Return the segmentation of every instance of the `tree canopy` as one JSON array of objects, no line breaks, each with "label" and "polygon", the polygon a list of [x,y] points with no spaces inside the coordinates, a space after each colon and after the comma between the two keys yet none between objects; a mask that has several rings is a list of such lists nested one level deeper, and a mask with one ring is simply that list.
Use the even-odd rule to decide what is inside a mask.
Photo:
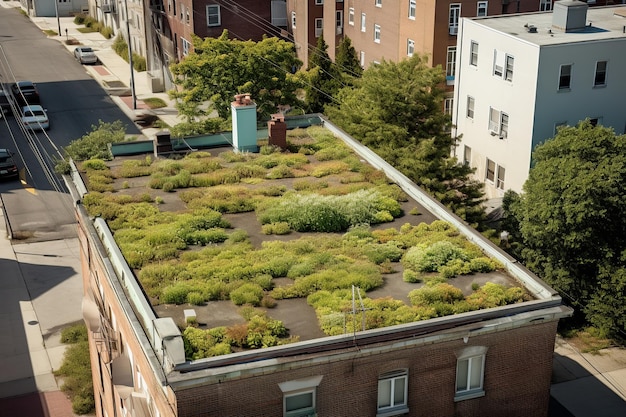
[{"label": "tree canopy", "polygon": [[560,128],[555,138],[538,147],[533,155],[535,163],[524,186],[524,192],[513,204],[512,211],[518,224],[523,246],[522,256],[528,267],[557,289],[586,315],[589,322],[606,331],[623,338],[626,322],[626,135],[616,136],[612,129],[600,126],[594,127],[586,120],[575,127]]},{"label": "tree canopy", "polygon": [[444,91],[441,87],[445,78],[441,68],[433,68],[427,64],[426,58],[417,55],[397,63],[384,60],[364,71],[361,78],[354,81],[354,87],[345,87],[338,92],[337,99],[341,104],[326,106],[325,111],[329,118],[354,137],[373,150],[419,185],[431,193],[444,204],[471,223],[476,223],[483,218],[482,199],[482,184],[468,178],[473,169],[457,163],[456,158],[450,156],[455,142],[450,134],[451,118],[443,112]]},{"label": "tree canopy", "polygon": [[[179,63],[172,65],[171,69],[175,77],[175,83],[183,88],[171,93],[178,103],[179,111],[187,116],[189,121],[193,121],[195,117],[216,110],[219,116],[225,119],[230,116],[230,104],[234,99],[235,94],[250,93],[257,106],[259,117],[263,119],[276,112],[278,105],[288,105],[297,106],[301,104],[295,94],[300,85],[292,73],[303,64],[296,57],[293,43],[287,42],[274,37],[265,38],[259,42],[234,40],[228,38],[228,32],[224,31],[219,38],[194,39],[194,50]],[[207,108],[202,110],[203,103],[209,103]]]}]

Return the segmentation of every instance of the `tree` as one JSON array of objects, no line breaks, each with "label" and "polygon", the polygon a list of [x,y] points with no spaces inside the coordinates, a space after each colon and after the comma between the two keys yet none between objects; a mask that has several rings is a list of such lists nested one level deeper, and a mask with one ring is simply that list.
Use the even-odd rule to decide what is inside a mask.
[{"label": "tree", "polygon": [[[300,101],[296,98],[296,92],[300,85],[292,73],[302,64],[296,57],[293,44],[276,38],[265,38],[259,42],[234,40],[228,39],[228,32],[224,31],[219,38],[194,39],[194,51],[179,63],[172,65],[172,72],[176,75],[175,82],[182,89],[170,93],[178,102],[179,111],[187,116],[189,122],[194,121],[196,117],[209,114],[215,109],[221,118],[227,119],[230,115],[230,106],[235,94],[250,93],[257,106],[257,112],[260,119],[267,119],[269,115],[276,112],[278,105],[299,105]],[[203,111],[201,105],[209,101],[209,107]]]},{"label": "tree", "polygon": [[624,332],[626,321],[626,135],[616,136],[612,129],[600,126],[593,127],[588,120],[573,127],[560,128],[555,138],[538,147],[533,155],[535,163],[524,186],[524,192],[513,210],[519,224],[524,247],[522,255],[528,267],[553,286],[583,312],[589,322],[614,335]]},{"label": "tree", "polygon": [[364,71],[361,79],[355,80],[355,86],[341,89],[336,97],[340,104],[326,106],[326,115],[347,132],[380,155],[384,159],[432,194],[443,203],[469,222],[475,223],[483,219],[483,209],[479,206],[482,202],[482,184],[468,178],[473,169],[457,163],[456,158],[451,157],[451,151],[456,141],[450,136],[451,120],[443,111],[444,92],[442,88],[444,77],[441,68],[433,68],[428,65],[425,57],[415,55],[409,59],[395,63],[384,60]]},{"label": "tree", "polygon": [[358,57],[356,51],[352,45],[350,38],[344,36],[338,47],[335,62],[340,72],[351,77],[360,77],[363,71]]},{"label": "tree", "polygon": [[307,80],[305,89],[306,93],[306,103],[309,112],[314,113],[322,112],[326,104],[332,102],[333,97],[341,86],[340,75],[337,71],[337,67],[333,64],[327,52],[328,46],[324,40],[323,36],[319,36],[317,42],[316,48],[312,50],[307,71]]}]

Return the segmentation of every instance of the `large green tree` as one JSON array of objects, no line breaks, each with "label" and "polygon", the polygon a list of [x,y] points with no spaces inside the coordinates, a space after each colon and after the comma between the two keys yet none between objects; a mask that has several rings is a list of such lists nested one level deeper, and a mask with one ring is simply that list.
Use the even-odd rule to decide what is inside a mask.
[{"label": "large green tree", "polygon": [[443,111],[444,92],[442,88],[444,77],[442,70],[428,65],[426,58],[416,54],[411,58],[395,63],[384,60],[379,64],[374,65],[363,72],[362,78],[356,79],[354,87],[347,87],[340,90],[336,98],[342,104],[326,106],[325,111],[329,118],[354,137],[373,150],[419,185],[431,193],[444,204],[471,223],[478,223],[483,217],[481,184],[469,178],[472,169],[459,163],[450,155],[456,140],[450,136],[451,120]]},{"label": "large green tree", "polygon": [[587,120],[575,126],[560,129],[555,138],[538,147],[533,155],[535,163],[524,186],[524,191],[513,207],[523,245],[522,255],[528,267],[552,285],[584,313],[589,322],[623,338],[626,322],[626,135],[616,136],[612,129],[600,126],[594,127]]},{"label": "large green tree", "polygon": [[353,77],[361,77],[363,70],[360,65],[360,62],[355,49],[352,45],[351,41],[349,37],[344,37],[341,41],[338,47],[335,59],[335,63],[340,71],[344,74]]},{"label": "large green tree", "polygon": [[179,111],[187,116],[189,122],[194,121],[197,116],[208,114],[214,110],[223,118],[228,118],[230,114],[230,104],[234,99],[235,94],[250,93],[257,106],[259,118],[264,119],[276,112],[279,105],[288,105],[297,106],[301,104],[296,95],[300,84],[292,74],[302,64],[296,57],[293,44],[276,38],[265,38],[259,42],[234,40],[228,38],[228,34],[225,30],[219,38],[194,39],[194,52],[185,57],[180,63],[172,65],[171,69],[175,77],[175,82],[180,88],[170,93],[177,99]]},{"label": "large green tree", "polygon": [[333,101],[333,97],[341,86],[341,77],[336,67],[331,60],[327,52],[328,47],[322,35],[317,38],[317,44],[316,48],[312,49],[310,54],[309,65],[306,76],[307,80],[305,89],[306,93],[306,103],[308,112],[313,113],[323,112],[324,106]]}]

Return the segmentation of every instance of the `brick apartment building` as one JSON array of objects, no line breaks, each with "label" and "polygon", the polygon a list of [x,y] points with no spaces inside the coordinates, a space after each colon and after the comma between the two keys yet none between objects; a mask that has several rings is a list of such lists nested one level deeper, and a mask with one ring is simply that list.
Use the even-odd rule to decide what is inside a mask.
[{"label": "brick apartment building", "polygon": [[[322,32],[329,47],[328,53],[334,60],[335,50],[341,37],[349,37],[357,53],[362,67],[366,68],[383,59],[396,62],[415,53],[425,54],[432,66],[440,66],[446,71],[447,97],[444,110],[451,114],[456,70],[457,33],[461,17],[488,16],[553,10],[553,0],[459,0],[437,1],[399,0],[287,0],[287,12],[291,20],[291,28],[297,47],[298,56],[306,65],[311,49],[316,46],[317,38]],[[588,2],[595,6],[611,2],[611,0]]]},{"label": "brick apartment building", "polygon": [[[531,296],[530,301],[382,328],[323,337],[303,334],[299,342],[195,360],[186,360],[181,332],[165,306],[156,312],[122,255],[104,219],[90,217],[81,202],[87,191],[78,171],[74,171],[69,185],[76,205],[85,296],[82,309],[90,331],[90,347],[97,416],[193,417],[198,416],[320,416],[493,416],[522,416],[547,417],[554,340],[559,319],[571,315],[571,310],[563,306],[557,293],[490,242],[413,185],[409,180],[325,119],[323,126],[341,139],[365,161],[382,171],[420,207],[424,217],[448,221],[488,256],[502,263],[506,272],[497,278],[515,282]],[[292,315],[304,314],[309,307],[305,305],[293,311]]]}]

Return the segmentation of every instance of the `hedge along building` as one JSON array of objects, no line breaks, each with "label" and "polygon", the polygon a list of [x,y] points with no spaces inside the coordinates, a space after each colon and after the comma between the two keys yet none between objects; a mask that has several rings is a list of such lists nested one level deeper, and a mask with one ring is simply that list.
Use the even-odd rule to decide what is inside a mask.
[{"label": "hedge along building", "polygon": [[[312,308],[303,301],[282,311],[286,327],[301,336],[298,342],[192,360],[187,359],[179,319],[167,311],[174,306],[153,306],[115,241],[107,223],[100,217],[90,217],[82,203],[88,192],[77,169],[72,174],[71,188],[75,199],[85,291],[84,316],[90,330],[91,359],[98,416],[130,415],[137,416],[402,416],[547,416],[554,343],[558,320],[571,314],[555,291],[415,186],[405,177],[326,120],[322,120],[323,127],[346,143],[361,159],[382,172],[408,195],[409,203],[420,207],[423,216],[414,216],[415,222],[439,219],[451,224],[450,234],[460,233],[487,255],[504,265],[502,270],[482,276],[482,283],[493,280],[523,287],[530,297],[517,303],[367,330],[349,324],[342,334],[321,337]],[[229,314],[227,310],[217,310],[218,302],[209,301],[206,306],[184,307],[186,315],[207,309],[212,328]],[[352,324],[360,322],[362,311],[359,292],[352,291]],[[386,277],[384,285],[372,292],[380,296],[403,281]],[[304,331],[311,328],[318,330],[308,334]]]}]

